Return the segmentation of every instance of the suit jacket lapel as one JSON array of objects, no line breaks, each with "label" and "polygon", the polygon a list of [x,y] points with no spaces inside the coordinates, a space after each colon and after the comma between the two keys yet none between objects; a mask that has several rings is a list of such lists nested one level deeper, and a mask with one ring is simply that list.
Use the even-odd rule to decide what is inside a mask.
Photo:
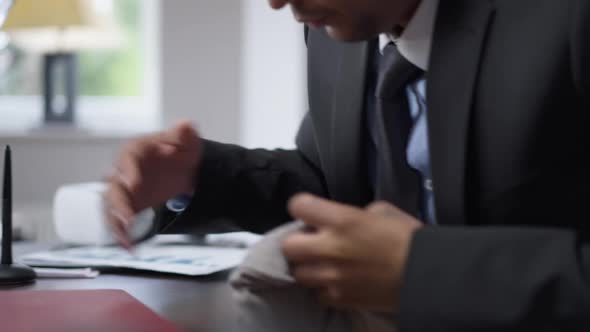
[{"label": "suit jacket lapel", "polygon": [[466,222],[466,181],[466,164],[469,121],[477,75],[487,32],[493,13],[493,7],[488,0],[460,0],[456,1],[441,1],[434,36],[428,78],[428,121],[435,201],[438,221],[442,224],[462,224]]},{"label": "suit jacket lapel", "polygon": [[370,198],[370,193],[367,181],[367,165],[364,146],[366,138],[365,137],[363,112],[366,74],[369,54],[368,49],[371,43],[363,42],[364,43],[346,44],[340,45],[341,49],[336,84],[333,97],[331,134],[330,145],[329,171],[326,175],[329,187],[333,189],[332,194],[333,198],[339,201],[351,204],[365,204]]}]

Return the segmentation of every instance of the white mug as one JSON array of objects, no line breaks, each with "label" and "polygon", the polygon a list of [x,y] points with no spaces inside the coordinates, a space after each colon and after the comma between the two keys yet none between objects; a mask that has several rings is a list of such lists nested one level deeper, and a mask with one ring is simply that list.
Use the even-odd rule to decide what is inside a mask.
[{"label": "white mug", "polygon": [[[116,243],[108,223],[103,195],[107,189],[107,184],[102,182],[89,182],[65,185],[59,188],[54,196],[53,217],[56,232],[60,240],[68,244],[85,245],[111,245]],[[146,209],[138,214],[129,231],[130,241],[137,242],[145,239],[154,233],[155,224],[154,219],[155,215],[152,209]]]}]

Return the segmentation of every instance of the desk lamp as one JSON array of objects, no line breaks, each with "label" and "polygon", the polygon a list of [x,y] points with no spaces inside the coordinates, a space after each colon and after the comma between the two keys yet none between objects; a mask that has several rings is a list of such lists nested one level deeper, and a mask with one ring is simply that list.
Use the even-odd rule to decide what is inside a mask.
[{"label": "desk lamp", "polygon": [[12,42],[18,47],[28,51],[43,54],[44,124],[59,124],[72,125],[75,119],[75,106],[78,93],[77,52],[88,49],[112,49],[121,47],[124,43],[123,33],[120,28],[115,22],[111,0],[17,0],[6,19],[3,29],[9,33]]}]

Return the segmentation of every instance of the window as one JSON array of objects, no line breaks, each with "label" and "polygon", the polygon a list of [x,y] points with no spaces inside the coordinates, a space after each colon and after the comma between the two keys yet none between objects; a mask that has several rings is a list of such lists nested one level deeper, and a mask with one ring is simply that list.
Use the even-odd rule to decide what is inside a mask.
[{"label": "window", "polygon": [[[157,0],[93,0],[94,10],[102,12],[108,12],[113,16],[123,35],[123,46],[115,49],[93,49],[78,52],[78,91],[80,95],[76,111],[77,124],[86,127],[108,130],[148,130],[154,128],[157,122],[156,98],[155,55],[157,48],[154,41],[154,33],[157,29]],[[5,33],[0,34],[0,130],[19,130],[40,125],[42,114],[42,54],[21,48]]]},{"label": "window", "polygon": [[[142,57],[142,40],[141,11],[140,0],[111,0],[114,5],[113,11],[127,38],[126,46],[123,50],[111,51],[87,51],[80,54],[80,86],[82,95],[101,96],[137,96],[142,94],[142,75],[144,63]],[[109,2],[103,0],[98,0],[104,5]]]}]

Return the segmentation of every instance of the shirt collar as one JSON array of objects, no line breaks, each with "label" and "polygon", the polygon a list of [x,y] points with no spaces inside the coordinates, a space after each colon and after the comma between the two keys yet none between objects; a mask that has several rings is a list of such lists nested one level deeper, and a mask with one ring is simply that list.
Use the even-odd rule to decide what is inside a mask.
[{"label": "shirt collar", "polygon": [[384,33],[379,35],[379,45],[381,53],[386,45],[393,41],[396,44],[399,52],[410,62],[424,71],[428,71],[429,60],[436,16],[438,8],[439,0],[422,0],[414,15],[400,36],[397,37],[390,33]]}]

